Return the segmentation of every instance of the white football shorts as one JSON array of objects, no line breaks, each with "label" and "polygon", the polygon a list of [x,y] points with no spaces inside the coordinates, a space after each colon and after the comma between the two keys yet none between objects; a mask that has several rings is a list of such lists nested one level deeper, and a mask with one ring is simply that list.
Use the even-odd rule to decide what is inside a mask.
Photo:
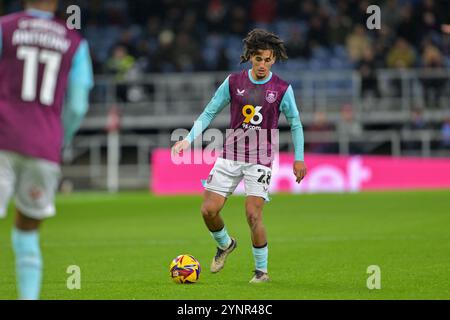
[{"label": "white football shorts", "polygon": [[261,197],[268,201],[270,200],[268,195],[271,175],[271,168],[261,165],[230,160],[218,157],[215,163],[204,186],[206,190],[219,194],[226,198],[232,194],[243,178],[244,180],[245,194],[248,196],[254,196]]},{"label": "white football shorts", "polygon": [[0,151],[0,218],[5,217],[9,201],[14,194],[15,198],[15,204],[17,209],[26,216],[33,219],[41,220],[55,215],[55,209],[54,200],[61,173],[60,166],[52,162],[40,159],[25,157],[16,153],[4,151]]}]

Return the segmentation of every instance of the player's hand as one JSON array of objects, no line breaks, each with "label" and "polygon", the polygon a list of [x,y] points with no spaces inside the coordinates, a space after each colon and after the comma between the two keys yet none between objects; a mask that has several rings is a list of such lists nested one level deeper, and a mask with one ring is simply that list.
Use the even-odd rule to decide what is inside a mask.
[{"label": "player's hand", "polygon": [[176,142],[174,146],[172,148],[172,155],[177,155],[181,153],[182,151],[187,149],[188,147],[189,149],[190,143],[186,140],[182,140],[177,142]]},{"label": "player's hand", "polygon": [[305,163],[302,161],[295,161],[293,167],[293,172],[296,177],[296,182],[299,183],[300,183],[303,178],[305,177],[307,173],[307,169]]}]

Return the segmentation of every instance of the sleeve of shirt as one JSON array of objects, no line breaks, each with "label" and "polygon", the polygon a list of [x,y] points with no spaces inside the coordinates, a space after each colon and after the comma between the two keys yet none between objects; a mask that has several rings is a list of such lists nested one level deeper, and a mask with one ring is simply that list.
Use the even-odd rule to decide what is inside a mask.
[{"label": "sleeve of shirt", "polygon": [[80,127],[83,120],[88,110],[89,102],[89,93],[94,84],[93,75],[92,64],[89,52],[89,48],[87,42],[83,41],[80,45],[75,54],[73,59],[72,66],[69,76],[68,84],[63,111],[64,139],[64,145],[69,144],[76,132]]},{"label": "sleeve of shirt", "polygon": [[215,117],[228,105],[230,101],[229,82],[229,77],[227,77],[217,90],[211,100],[207,105],[202,113],[195,122],[191,130],[185,139],[191,143],[207,128]]},{"label": "sleeve of shirt", "polygon": [[300,119],[300,115],[296,104],[292,86],[289,86],[282,100],[280,107],[280,111],[285,115],[288,122],[291,128],[292,139],[293,141],[295,153],[295,161],[304,161],[304,140],[303,127]]}]

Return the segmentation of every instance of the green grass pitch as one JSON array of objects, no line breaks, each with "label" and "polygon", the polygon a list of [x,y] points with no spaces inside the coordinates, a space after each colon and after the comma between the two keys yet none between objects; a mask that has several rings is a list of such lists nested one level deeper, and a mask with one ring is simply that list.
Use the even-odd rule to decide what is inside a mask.
[{"label": "green grass pitch", "polygon": [[[269,270],[272,282],[254,285],[248,283],[252,275],[253,263],[249,230],[243,209],[244,197],[233,196],[228,200],[222,213],[230,234],[238,238],[238,248],[229,258],[224,269],[218,274],[209,273],[209,265],[215,252],[215,244],[203,223],[199,210],[201,200],[200,196],[158,197],[145,193],[124,193],[117,195],[83,193],[59,196],[57,200],[58,216],[45,222],[40,234],[45,266],[42,299],[172,299],[176,300],[213,299],[275,299],[450,299],[450,191],[378,192],[354,194],[274,195],[271,202],[265,206],[264,218],[269,240]],[[12,205],[7,219],[0,222],[0,299],[16,299],[13,258],[10,239],[13,211]],[[193,254],[203,266],[199,282],[192,285],[177,285],[169,279],[168,266],[173,258],[182,253]],[[68,290],[66,284],[69,275],[66,270],[71,264],[81,267],[81,290]],[[366,285],[369,265],[378,265],[381,270],[381,289],[369,290]]]}]

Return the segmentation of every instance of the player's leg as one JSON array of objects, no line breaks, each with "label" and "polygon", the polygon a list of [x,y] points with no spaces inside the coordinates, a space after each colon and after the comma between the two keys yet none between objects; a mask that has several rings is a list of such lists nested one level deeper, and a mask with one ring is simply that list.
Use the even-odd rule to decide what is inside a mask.
[{"label": "player's leg", "polygon": [[216,162],[205,185],[205,189],[203,202],[201,210],[204,221],[207,227],[217,244],[217,250],[211,265],[211,272],[215,273],[221,270],[224,266],[227,256],[237,247],[237,243],[234,238],[230,237],[220,213],[225,203],[227,198],[235,189],[242,178],[238,167],[234,165],[232,161],[219,158]]},{"label": "player's leg", "polygon": [[246,200],[246,217],[251,231],[252,247],[252,252],[254,257],[255,267],[255,274],[250,282],[264,282],[269,280],[268,275],[268,246],[266,232],[263,222],[263,209],[265,202],[265,198],[254,196],[248,196]]},{"label": "player's leg", "polygon": [[43,219],[55,215],[54,198],[58,183],[60,172],[58,165],[44,161],[35,159],[24,159],[24,160],[18,171],[17,180],[18,178],[17,187],[16,202],[17,212],[15,224],[12,233],[12,238],[13,248],[16,259],[16,265],[17,285],[20,299],[32,300],[39,299],[42,277],[43,264],[39,240],[39,227]]},{"label": "player's leg", "polygon": [[246,195],[246,213],[247,221],[251,231],[252,249],[255,265],[255,274],[251,281],[252,283],[269,281],[268,272],[268,245],[265,227],[263,221],[263,210],[265,202],[269,200],[268,191],[270,181],[271,169],[265,166],[249,164],[244,170],[244,176]]},{"label": "player's leg", "polygon": [[262,215],[265,201],[264,198],[252,196],[248,196],[245,202],[245,213],[247,217],[247,221],[250,228],[253,246],[257,248],[264,247],[267,243],[266,230],[263,223]]},{"label": "player's leg", "polygon": [[222,251],[226,251],[230,247],[234,240],[230,237],[228,233],[223,220],[221,216],[220,217],[220,212],[224,205],[226,201],[226,197],[215,192],[204,190],[204,198],[201,210],[204,221],[207,227],[217,244],[218,249]]},{"label": "player's leg", "polygon": [[14,155],[6,152],[0,151],[0,218],[4,218],[6,215],[9,202],[14,192],[16,178],[15,174],[14,165]]},{"label": "player's leg", "polygon": [[245,205],[246,209],[246,215],[247,221],[251,231],[251,238],[253,246],[257,248],[263,247],[267,245],[267,240],[265,228],[263,222],[263,209],[265,202],[264,198],[259,197],[255,196],[247,196]]},{"label": "player's leg", "polygon": [[201,211],[203,219],[207,227],[210,232],[215,232],[220,230],[224,228],[224,221],[220,215],[220,211],[221,211],[225,203],[227,198],[224,196],[212,191],[205,190],[203,194],[203,202],[201,207]]},{"label": "player's leg", "polygon": [[42,258],[39,243],[39,228],[41,221],[27,217],[17,209],[16,216],[15,225],[12,232],[12,242],[14,251],[16,258],[16,266],[17,288],[19,292],[19,299],[26,300],[35,300],[39,298],[42,275]]},{"label": "player's leg", "polygon": [[205,223],[212,236],[216,242],[217,246],[216,254],[213,258],[210,268],[210,271],[214,273],[219,272],[224,266],[227,256],[236,248],[237,244],[236,240],[229,235],[222,218],[220,212],[226,201],[226,197],[216,192],[205,190],[203,203],[201,209],[202,215]]}]

